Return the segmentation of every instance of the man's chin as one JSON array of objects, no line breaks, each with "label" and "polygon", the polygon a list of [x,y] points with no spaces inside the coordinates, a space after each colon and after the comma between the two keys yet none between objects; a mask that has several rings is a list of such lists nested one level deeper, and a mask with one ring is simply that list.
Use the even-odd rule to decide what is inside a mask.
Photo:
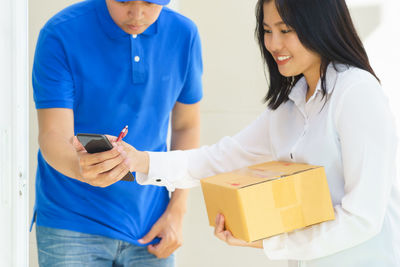
[{"label": "man's chin", "polygon": [[142,33],[148,28],[145,26],[135,27],[127,26],[126,26],[122,29],[126,32],[131,35],[137,35]]}]

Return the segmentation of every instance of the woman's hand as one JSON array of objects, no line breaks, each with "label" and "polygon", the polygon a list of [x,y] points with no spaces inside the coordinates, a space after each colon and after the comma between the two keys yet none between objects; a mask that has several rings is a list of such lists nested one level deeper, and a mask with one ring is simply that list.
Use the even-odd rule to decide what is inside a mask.
[{"label": "woman's hand", "polygon": [[123,141],[120,141],[116,143],[115,142],[118,138],[111,136],[107,136],[113,144],[114,143],[115,143],[118,148],[123,149],[124,153],[126,151],[127,159],[125,162],[129,168],[130,172],[140,172],[146,174],[148,174],[149,166],[149,156],[147,152],[143,151],[139,151],[129,144]]},{"label": "woman's hand", "polygon": [[229,245],[234,246],[250,247],[259,248],[263,248],[263,244],[262,240],[249,243],[245,241],[235,238],[229,230],[226,230],[225,225],[225,219],[223,215],[219,213],[216,217],[216,224],[214,232],[214,235],[221,240],[225,242]]}]

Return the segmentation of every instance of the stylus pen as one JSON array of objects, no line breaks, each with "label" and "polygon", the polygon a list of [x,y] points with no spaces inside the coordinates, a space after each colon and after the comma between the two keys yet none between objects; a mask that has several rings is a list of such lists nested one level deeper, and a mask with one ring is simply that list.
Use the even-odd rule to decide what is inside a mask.
[{"label": "stylus pen", "polygon": [[126,125],[122,130],[119,135],[116,141],[117,142],[118,142],[124,138],[126,136],[128,128],[128,125]]}]

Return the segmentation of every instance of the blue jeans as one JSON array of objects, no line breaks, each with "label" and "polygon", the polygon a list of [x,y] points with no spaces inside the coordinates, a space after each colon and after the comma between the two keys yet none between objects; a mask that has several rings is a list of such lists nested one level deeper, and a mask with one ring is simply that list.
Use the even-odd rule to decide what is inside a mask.
[{"label": "blue jeans", "polygon": [[146,247],[139,247],[126,242],[102,236],[82,233],[66,230],[37,226],[36,230],[37,244],[38,250],[39,266],[44,267],[82,267],[86,266],[101,267],[174,267],[174,254],[165,259],[159,259],[148,252]]}]

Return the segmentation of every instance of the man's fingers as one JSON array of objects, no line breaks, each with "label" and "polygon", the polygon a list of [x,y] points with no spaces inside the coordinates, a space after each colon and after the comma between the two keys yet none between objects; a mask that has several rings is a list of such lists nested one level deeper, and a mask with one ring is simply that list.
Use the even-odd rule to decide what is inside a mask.
[{"label": "man's fingers", "polygon": [[117,157],[120,153],[120,151],[116,148],[110,149],[112,150],[96,153],[92,154],[88,154],[83,157],[80,158],[80,162],[81,166],[87,166],[94,165],[113,158]]},{"label": "man's fingers", "polygon": [[170,253],[169,251],[171,250],[167,244],[169,242],[167,242],[164,237],[163,239],[161,239],[160,243],[156,244],[149,245],[148,248],[149,253],[153,254],[154,255],[159,258],[165,258],[169,256],[172,252]]},{"label": "man's fingers", "polygon": [[[158,258],[166,258],[175,250],[174,243],[173,239],[167,235],[166,235],[161,238],[161,239],[160,243],[156,244],[152,244],[147,246],[148,250],[148,252],[154,255]],[[139,240],[140,243],[145,244],[150,242],[155,238],[159,236],[159,231],[157,225],[155,225],[144,237]]]},{"label": "man's fingers", "polygon": [[129,171],[128,167],[122,162],[120,164],[115,167],[107,174],[108,180],[110,183],[111,184],[112,184],[122,179]]},{"label": "man's fingers", "polygon": [[[79,154],[79,164],[81,169],[81,173],[84,178],[86,182],[94,186],[105,187],[110,185],[120,180],[130,171],[128,165],[126,164],[127,160],[127,154],[124,150],[124,148],[113,143],[114,148],[110,150],[102,152],[92,154],[84,153],[86,151],[82,145],[75,136],[72,141],[74,147]],[[107,136],[112,142],[115,137],[111,136]]]},{"label": "man's fingers", "polygon": [[[87,172],[85,178],[86,178],[88,183],[94,186],[101,187],[106,187],[122,179],[129,171],[127,167],[124,163],[120,163],[111,170],[107,172],[101,173],[100,174],[92,172]],[[84,173],[85,175],[85,171],[81,171]]]},{"label": "man's fingers", "polygon": [[[106,160],[100,163],[91,166],[92,171],[99,174],[102,173],[109,171],[116,167],[117,165],[122,163],[125,159],[123,155],[121,154],[111,159]],[[123,153],[125,153],[124,151]]]},{"label": "man's fingers", "polygon": [[148,246],[148,252],[154,255],[158,258],[166,258],[170,256],[179,246],[178,243],[172,240],[167,240],[165,237],[161,239],[160,243]]},{"label": "man's fingers", "polygon": [[143,237],[139,240],[137,241],[142,244],[146,244],[150,242],[155,238],[156,238],[159,233],[159,231],[157,225],[153,225],[153,226],[149,232]]},{"label": "man's fingers", "polygon": [[77,152],[86,151],[84,147],[80,142],[76,136],[74,136],[72,140],[72,143],[74,147]]},{"label": "man's fingers", "polygon": [[152,244],[147,246],[148,251],[149,253],[154,255],[158,258],[159,258],[159,254],[158,256],[159,252],[158,247],[159,247],[159,243],[157,244]]}]

